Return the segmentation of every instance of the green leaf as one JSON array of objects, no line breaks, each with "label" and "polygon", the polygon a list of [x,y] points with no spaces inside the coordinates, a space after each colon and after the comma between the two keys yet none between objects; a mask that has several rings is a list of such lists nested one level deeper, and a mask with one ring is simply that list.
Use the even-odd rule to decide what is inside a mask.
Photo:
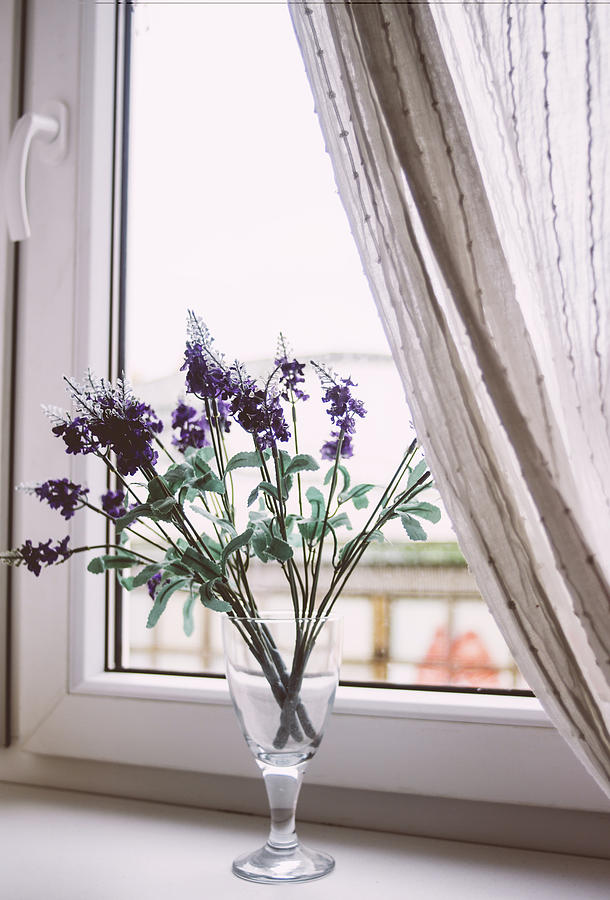
[{"label": "green leaf", "polygon": [[280,497],[279,491],[276,486],[266,481],[259,482],[258,488],[266,493],[270,495],[279,501]]},{"label": "green leaf", "polygon": [[190,465],[197,466],[201,464],[205,464],[215,456],[214,450],[212,446],[207,446],[199,449],[191,448],[187,448],[184,454]]},{"label": "green leaf", "polygon": [[343,491],[339,494],[338,499],[339,503],[343,503],[352,500],[356,508],[365,508],[368,504],[368,499],[365,495],[376,486],[375,485],[366,483],[357,485],[347,491]]},{"label": "green leaf", "polygon": [[160,476],[156,476],[148,482],[148,492],[147,503],[149,503],[167,497],[167,491],[164,486],[163,480]]},{"label": "green leaf", "polygon": [[244,546],[248,544],[255,530],[251,527],[229,542],[222,550],[221,563],[223,571],[225,570],[227,560],[232,553]]},{"label": "green leaf", "polygon": [[304,471],[315,471],[319,469],[319,465],[314,458],[306,454],[297,454],[292,459],[288,466],[284,471],[284,475],[296,474],[297,472]]},{"label": "green leaf", "polygon": [[324,496],[318,488],[312,486],[307,489],[306,496],[310,503],[312,508],[312,519],[323,519],[325,511],[325,503]]},{"label": "green leaf", "polygon": [[103,556],[99,556],[92,559],[88,564],[87,569],[90,573],[97,574],[102,574],[106,568]]},{"label": "green leaf", "polygon": [[[343,478],[343,486],[342,490],[343,492],[347,491],[351,483],[351,479],[348,471],[346,467],[339,462],[337,465],[337,471],[340,472]],[[335,467],[334,464],[327,472],[324,480],[324,484],[328,484],[331,480]]]},{"label": "green leaf", "polygon": [[205,557],[193,548],[189,546],[183,553],[181,559],[184,564],[192,571],[206,579],[223,576],[222,570],[216,562]]},{"label": "green leaf", "polygon": [[94,574],[100,574],[109,569],[121,569],[131,567],[140,563],[140,559],[135,555],[124,551],[114,554],[109,554],[96,557],[91,560],[87,567],[88,571]]},{"label": "green leaf", "polygon": [[203,605],[214,611],[223,612],[230,610],[231,608],[230,604],[220,598],[213,593],[214,585],[221,579],[215,578],[203,584],[200,590],[200,599]]},{"label": "green leaf", "polygon": [[185,587],[189,582],[188,578],[182,577],[169,579],[161,583],[157,589],[154,602],[149,614],[146,625],[147,629],[155,626],[165,609],[170,598],[174,592]]},{"label": "green leaf", "polygon": [[419,522],[408,514],[402,513],[400,517],[402,524],[410,539],[414,541],[424,541],[428,539],[426,533]]},{"label": "green leaf", "polygon": [[247,504],[248,508],[257,498],[259,493],[259,486],[257,485],[250,493],[247,499]]},{"label": "green leaf", "polygon": [[328,524],[334,528],[345,526],[350,530],[352,529],[352,525],[349,518],[345,512],[341,512],[328,519]]},{"label": "green leaf", "polygon": [[422,459],[409,473],[407,484],[407,489],[413,486],[424,474],[427,470],[427,464],[425,459]]},{"label": "green leaf", "polygon": [[205,492],[212,492],[222,494],[226,493],[226,489],[223,481],[216,476],[212,471],[209,471],[191,482],[189,486],[202,493]]},{"label": "green leaf", "polygon": [[281,539],[274,537],[273,536],[267,545],[267,551],[270,556],[282,562],[284,562],[293,557],[293,549],[288,543]]},{"label": "green leaf", "polygon": [[238,468],[246,467],[261,468],[263,461],[261,454],[257,451],[244,451],[236,454],[229,460],[225,468],[225,474]]},{"label": "green leaf", "polygon": [[267,552],[267,536],[261,529],[257,529],[252,536],[252,548],[258,557],[262,562],[269,562],[269,555]]},{"label": "green leaf", "polygon": [[190,637],[194,630],[193,607],[195,599],[195,595],[191,592],[186,599],[183,606],[183,630],[186,636]]},{"label": "green leaf", "polygon": [[117,533],[120,533],[125,528],[132,524],[137,519],[144,516],[148,516],[150,509],[150,504],[146,503],[144,504],[140,504],[127,511],[124,515],[116,519],[115,525]]},{"label": "green leaf", "polygon": [[172,494],[174,494],[182,487],[194,477],[194,469],[189,463],[182,463],[173,465],[167,470],[163,477],[166,484]]},{"label": "green leaf", "polygon": [[427,502],[417,502],[402,504],[396,510],[400,513],[404,512],[427,520],[433,523],[440,521],[441,515],[440,508]]},{"label": "green leaf", "polygon": [[145,584],[149,579],[162,570],[163,566],[160,564],[151,564],[146,566],[138,573],[133,578],[133,588],[136,588]]},{"label": "green leaf", "polygon": [[158,521],[170,521],[178,505],[173,497],[167,497],[150,503],[141,504],[128,511],[122,516],[116,520],[116,531],[120,532],[130,525],[135,520],[141,518],[148,518]]},{"label": "green leaf", "polygon": [[320,537],[322,533],[322,528],[323,522],[315,518],[308,518],[310,519],[303,520],[297,523],[299,531],[302,537],[309,543]]}]

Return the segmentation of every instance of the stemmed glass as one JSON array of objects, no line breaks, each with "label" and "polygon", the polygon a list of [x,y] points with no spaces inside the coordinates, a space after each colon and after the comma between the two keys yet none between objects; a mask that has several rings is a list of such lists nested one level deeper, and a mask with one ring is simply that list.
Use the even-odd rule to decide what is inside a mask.
[{"label": "stemmed glass", "polygon": [[308,881],[322,877],[334,869],[334,859],[326,853],[305,847],[298,840],[295,829],[296,804],[305,769],[319,746],[338,683],[341,646],[341,620],[336,617],[298,619],[291,613],[277,613],[259,618],[224,617],[223,632],[227,678],[233,703],[244,737],[262,772],[269,802],[271,822],[269,836],[264,846],[237,858],[231,867],[235,875],[248,880],[267,883]]}]

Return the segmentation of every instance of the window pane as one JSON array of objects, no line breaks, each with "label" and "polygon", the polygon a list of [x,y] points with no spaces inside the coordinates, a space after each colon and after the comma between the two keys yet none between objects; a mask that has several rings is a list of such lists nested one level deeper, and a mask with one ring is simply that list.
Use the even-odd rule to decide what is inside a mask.
[{"label": "window pane", "polygon": [[[167,421],[184,388],[180,368],[184,347],[186,310],[191,307],[205,319],[222,351],[245,362],[252,375],[269,372],[279,331],[285,333],[298,359],[324,361],[356,382],[369,413],[358,427],[350,470],[355,481],[386,483],[413,435],[408,409],[337,193],[285,4],[153,4],[135,9],[131,62],[126,330],[126,369],[139,394]],[[459,553],[448,518],[429,528],[430,545],[409,544],[400,524],[387,532],[391,544],[370,549],[336,608],[346,617],[343,679],[418,684],[447,684],[503,688],[522,687],[520,677]],[[176,596],[154,630],[143,627],[151,604],[145,587],[126,596],[124,666],[186,671],[222,672],[219,615],[197,607],[192,637],[183,635],[181,604]],[[329,433],[329,421],[319,400],[320,390],[315,379],[306,386],[313,399],[302,408],[298,449],[316,456]],[[268,609],[290,605],[280,567],[252,565],[254,587],[260,605]],[[243,498],[256,482],[239,472],[238,487]],[[250,449],[245,434],[237,444],[231,432],[231,450]]]}]

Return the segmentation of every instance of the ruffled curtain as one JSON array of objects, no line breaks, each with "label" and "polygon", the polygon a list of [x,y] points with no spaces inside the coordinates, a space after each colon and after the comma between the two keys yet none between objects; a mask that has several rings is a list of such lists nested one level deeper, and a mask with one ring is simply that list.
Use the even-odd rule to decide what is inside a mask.
[{"label": "ruffled curtain", "polygon": [[610,794],[610,468],[609,375],[610,191],[606,197],[610,112],[610,7],[584,1],[580,4],[347,2],[291,2],[291,12],[338,185],[405,390],[411,413],[467,560],[521,670],[556,725],[597,782]]}]

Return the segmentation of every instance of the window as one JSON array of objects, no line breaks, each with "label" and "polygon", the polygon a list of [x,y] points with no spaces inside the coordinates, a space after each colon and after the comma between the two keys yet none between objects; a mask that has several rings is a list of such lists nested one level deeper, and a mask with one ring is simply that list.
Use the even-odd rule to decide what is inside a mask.
[{"label": "window", "polygon": [[[126,8],[100,4],[37,4],[27,24],[28,56],[26,102],[34,109],[50,96],[61,96],[70,109],[71,141],[67,164],[50,172],[32,158],[28,176],[33,236],[19,251],[20,308],[17,369],[18,419],[15,438],[16,480],[44,480],[51,468],[102,490],[97,467],[87,472],[88,460],[67,458],[56,442],[49,441],[47,422],[38,412],[40,401],[63,404],[62,372],[83,370],[89,363],[100,372],[110,369],[108,347],[116,348],[116,270],[111,265],[119,225],[110,213],[121,175],[113,166],[114,82],[122,73],[121,39]],[[247,777],[253,775],[252,761],[241,739],[222,680],[106,671],[104,644],[105,606],[103,584],[85,573],[85,561],[47,571],[37,580],[17,569],[14,580],[15,638],[15,747],[0,753],[0,777],[24,781],[32,777],[31,754],[36,754],[36,778],[51,778],[54,756]],[[343,687],[323,745],[308,773],[309,783],[437,796],[594,809],[603,808],[599,793],[559,738],[533,698]],[[15,536],[42,539],[57,532],[57,517],[20,494],[15,502]],[[96,526],[85,518],[74,525],[73,541],[93,542]]]},{"label": "window", "polygon": [[[125,367],[137,390],[167,422],[184,387],[180,374],[188,307],[202,315],[228,357],[237,356],[257,375],[270,369],[278,331],[284,332],[300,360],[318,359],[355,379],[369,414],[358,426],[355,456],[348,464],[356,482],[389,479],[401,451],[413,438],[404,396],[336,190],[286,4],[177,4],[172,2],[135,8],[128,66],[129,122]],[[433,545],[410,544],[400,524],[389,533],[391,545],[370,547],[337,606],[345,621],[343,680],[508,689],[527,687],[475,586],[447,518],[429,529]],[[224,670],[218,617],[198,606],[194,635],[183,636],[181,604],[177,595],[154,630],[145,627],[150,601],[145,587],[123,597],[121,665],[126,668],[218,673]],[[300,449],[316,454],[328,431],[328,418],[318,409],[320,388],[314,375],[306,388],[313,398],[300,417]],[[283,576],[272,566],[259,566],[253,582],[263,602],[281,606],[288,602]],[[238,437],[235,427],[229,440],[233,450],[243,449]]]}]

